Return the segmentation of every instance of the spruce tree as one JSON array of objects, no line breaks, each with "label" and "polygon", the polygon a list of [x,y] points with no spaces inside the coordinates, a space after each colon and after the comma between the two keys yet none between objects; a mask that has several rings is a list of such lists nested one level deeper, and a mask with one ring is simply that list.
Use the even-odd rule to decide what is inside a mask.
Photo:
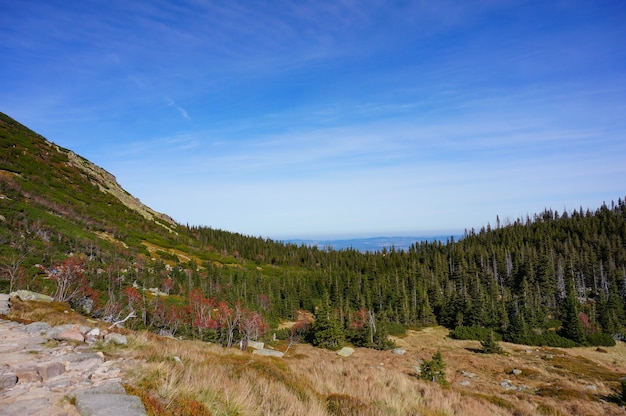
[{"label": "spruce tree", "polygon": [[494,332],[495,331],[491,330],[488,335],[485,339],[481,341],[482,352],[488,354],[500,354],[504,352],[495,338]]},{"label": "spruce tree", "polygon": [[564,304],[563,320],[561,329],[559,332],[560,335],[573,341],[580,344],[585,343],[585,335],[583,327],[579,317],[579,307],[580,305],[572,285],[570,283],[567,298]]},{"label": "spruce tree", "polygon": [[438,351],[433,355],[431,360],[422,362],[420,366],[421,373],[420,376],[421,379],[438,383],[443,385],[448,384],[446,379],[444,370],[446,366],[443,360],[440,350],[436,350]]},{"label": "spruce tree", "polygon": [[315,346],[335,350],[341,348],[345,338],[342,326],[338,320],[333,316],[331,308],[327,304],[323,304],[319,309],[315,315],[315,321],[311,329],[311,343]]}]

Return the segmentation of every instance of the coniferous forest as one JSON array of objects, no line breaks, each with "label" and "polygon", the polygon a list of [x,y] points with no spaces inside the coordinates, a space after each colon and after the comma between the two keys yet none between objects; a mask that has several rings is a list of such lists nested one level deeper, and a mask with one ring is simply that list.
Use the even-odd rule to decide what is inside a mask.
[{"label": "coniferous forest", "polygon": [[[0,291],[30,290],[46,293],[90,315],[113,322],[131,316],[124,325],[185,337],[214,341],[229,346],[273,335],[335,349],[346,342],[377,348],[391,347],[386,334],[400,334],[407,328],[440,324],[452,329],[452,337],[482,339],[490,335],[514,343],[556,346],[611,345],[626,331],[626,202],[620,197],[595,209],[579,208],[559,212],[551,209],[525,218],[501,221],[478,230],[469,230],[457,241],[416,243],[406,251],[392,249],[365,253],[354,250],[327,250],[253,237],[207,227],[176,224],[166,216],[146,213],[114,193],[114,178],[108,183],[91,163],[49,142],[7,116],[0,117]],[[290,329],[278,329],[282,321],[297,321]]]}]

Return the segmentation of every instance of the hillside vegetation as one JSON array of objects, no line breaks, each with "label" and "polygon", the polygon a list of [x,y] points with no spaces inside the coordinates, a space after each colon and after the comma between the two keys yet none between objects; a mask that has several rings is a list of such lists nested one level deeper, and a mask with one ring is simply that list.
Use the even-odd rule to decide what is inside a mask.
[{"label": "hillside vegetation", "polygon": [[593,211],[582,208],[563,213],[548,209],[538,214],[469,231],[458,241],[415,243],[408,251],[392,250],[364,253],[353,250],[323,250],[204,227],[182,225],[144,205],[123,190],[112,175],[70,151],[53,144],[4,114],[0,116],[0,291],[30,289],[52,295],[88,315],[111,322],[128,317],[125,327],[231,346],[275,337],[293,345],[301,341],[336,350],[345,344],[383,349],[391,348],[406,330],[440,325],[452,330],[451,337],[484,341],[490,335],[501,342],[554,347],[614,346],[623,333],[626,322],[626,203],[620,198]]}]

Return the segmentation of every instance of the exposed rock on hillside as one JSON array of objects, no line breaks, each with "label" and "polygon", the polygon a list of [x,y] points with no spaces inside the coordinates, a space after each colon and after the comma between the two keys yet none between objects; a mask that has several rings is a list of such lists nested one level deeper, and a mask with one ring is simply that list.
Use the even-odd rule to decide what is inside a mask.
[{"label": "exposed rock on hillside", "polygon": [[[173,232],[167,225],[173,226],[177,225],[172,218],[164,214],[159,213],[147,206],[124,190],[117,182],[115,176],[104,169],[83,158],[71,151],[66,151],[70,164],[79,168],[88,176],[93,184],[99,187],[101,191],[108,193],[114,196],[129,208],[139,213],[145,218],[149,220],[160,219],[158,223]],[[63,151],[57,145],[56,147],[58,151]]]}]

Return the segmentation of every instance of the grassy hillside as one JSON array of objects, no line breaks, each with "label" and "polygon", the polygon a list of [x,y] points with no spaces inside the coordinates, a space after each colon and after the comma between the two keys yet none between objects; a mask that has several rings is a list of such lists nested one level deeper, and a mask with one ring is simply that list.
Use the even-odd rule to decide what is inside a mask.
[{"label": "grassy hillside", "polygon": [[[333,352],[303,344],[292,346],[283,358],[264,357],[232,348],[228,349],[198,341],[184,341],[158,336],[149,332],[120,329],[129,339],[128,347],[96,344],[95,348],[102,351],[107,358],[123,358],[127,364],[124,381],[127,391],[141,397],[150,415],[295,415],[341,416],[426,415],[511,415],[520,416],[543,415],[555,416],[578,415],[626,415],[626,411],[619,407],[621,400],[620,381],[626,374],[626,343],[608,348],[536,348],[503,342],[504,355],[481,354],[479,341],[452,340],[444,327],[430,327],[411,331],[394,341],[407,352],[403,355],[359,347],[351,357],[342,357]],[[52,324],[79,323],[94,326],[94,322],[69,311],[67,305],[16,301],[10,318],[25,320],[46,320]],[[420,379],[420,363],[427,360],[438,350],[444,358],[446,386]],[[285,351],[286,342],[271,343],[274,348]],[[97,324],[104,329],[108,324]]]}]

